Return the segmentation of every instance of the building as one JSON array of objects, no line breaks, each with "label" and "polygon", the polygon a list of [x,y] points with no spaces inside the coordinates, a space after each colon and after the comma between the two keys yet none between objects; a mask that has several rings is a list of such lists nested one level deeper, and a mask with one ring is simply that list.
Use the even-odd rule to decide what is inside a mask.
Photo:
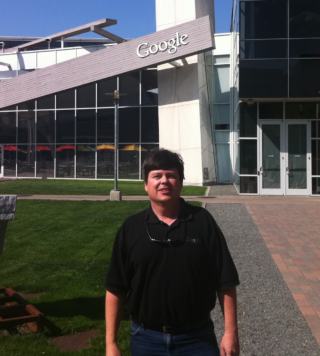
[{"label": "building", "polygon": [[[319,113],[320,73],[319,32],[320,4],[312,0],[246,1],[234,0],[230,33],[214,34],[214,0],[156,0],[157,33],[128,41],[102,29],[117,22],[105,19],[44,38],[0,38],[4,45],[0,59],[0,140],[3,176],[25,178],[114,179],[114,111],[112,93],[116,88],[125,95],[120,98],[120,114],[119,179],[141,180],[141,166],[148,153],[158,146],[178,151],[185,161],[186,184],[205,185],[217,183],[234,183],[240,194],[320,195],[320,130]],[[78,39],[71,36],[90,31],[99,33],[103,39]]]}]

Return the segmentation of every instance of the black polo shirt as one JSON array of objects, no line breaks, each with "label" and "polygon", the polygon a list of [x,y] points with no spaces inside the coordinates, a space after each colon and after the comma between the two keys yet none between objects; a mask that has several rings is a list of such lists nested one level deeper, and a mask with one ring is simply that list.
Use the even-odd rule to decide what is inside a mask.
[{"label": "black polo shirt", "polygon": [[214,307],[216,300],[216,291],[238,285],[239,281],[237,272],[222,233],[210,213],[204,209],[185,203],[182,198],[180,213],[176,221],[170,226],[158,219],[151,207],[126,219],[116,235],[110,266],[105,282],[105,287],[111,292],[123,292],[128,293],[128,309],[131,315],[138,321],[147,325],[162,326],[178,326],[197,321],[207,316]]}]

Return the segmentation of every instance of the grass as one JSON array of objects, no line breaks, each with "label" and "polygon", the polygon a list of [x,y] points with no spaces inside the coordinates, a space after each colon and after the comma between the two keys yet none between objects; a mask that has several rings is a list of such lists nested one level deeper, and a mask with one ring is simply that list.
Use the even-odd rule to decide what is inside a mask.
[{"label": "grass", "polygon": [[[55,356],[65,355],[96,356],[105,354],[105,340],[104,303],[105,291],[103,284],[110,260],[115,233],[126,217],[144,209],[148,206],[148,201],[109,202],[73,201],[43,201],[32,200],[18,202],[16,220],[9,223],[3,254],[0,258],[0,286],[9,286],[20,293],[35,293],[46,292],[42,296],[31,300],[32,304],[46,315],[45,333],[7,336],[0,334],[0,356],[32,356],[36,355]],[[50,338],[78,333],[87,330],[97,330],[102,336],[91,341],[90,348],[75,352],[62,352],[48,342]],[[123,356],[129,356],[129,331],[130,321],[125,316],[119,332],[119,344]]]},{"label": "grass", "polygon": [[[35,195],[109,195],[114,186],[114,181],[75,180],[54,179],[20,179],[22,180],[17,180],[2,182],[0,184],[0,194]],[[119,181],[119,189],[121,189],[123,195],[147,195],[144,189],[144,182],[133,182]],[[186,196],[204,195],[207,187],[184,186],[181,194]]]}]

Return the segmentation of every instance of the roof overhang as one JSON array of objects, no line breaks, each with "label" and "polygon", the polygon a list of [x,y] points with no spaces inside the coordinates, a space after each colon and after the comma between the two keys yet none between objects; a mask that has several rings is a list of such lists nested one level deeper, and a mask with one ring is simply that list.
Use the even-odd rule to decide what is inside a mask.
[{"label": "roof overhang", "polygon": [[209,15],[201,18],[145,36],[91,53],[86,55],[47,67],[0,83],[0,108],[2,108],[38,98],[94,82],[150,67],[154,67],[161,64],[167,63],[196,54],[202,53],[215,48],[214,41],[214,25]]}]

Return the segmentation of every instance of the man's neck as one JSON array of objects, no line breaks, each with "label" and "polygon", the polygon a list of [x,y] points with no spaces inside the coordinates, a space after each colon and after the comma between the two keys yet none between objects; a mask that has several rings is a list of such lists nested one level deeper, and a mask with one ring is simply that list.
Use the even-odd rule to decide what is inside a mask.
[{"label": "man's neck", "polygon": [[180,210],[180,199],[175,200],[177,201],[171,202],[173,201],[167,202],[155,202],[151,201],[151,204],[153,211],[158,218],[162,221],[170,225],[176,220],[179,214]]}]

